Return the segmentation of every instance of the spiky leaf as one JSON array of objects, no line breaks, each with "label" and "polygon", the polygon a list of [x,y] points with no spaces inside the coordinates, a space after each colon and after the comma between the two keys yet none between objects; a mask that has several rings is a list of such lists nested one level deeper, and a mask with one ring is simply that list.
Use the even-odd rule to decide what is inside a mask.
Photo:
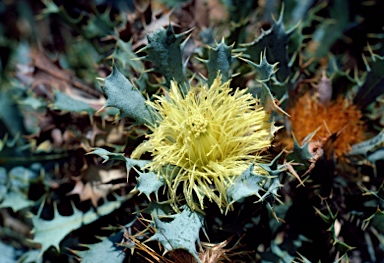
[{"label": "spiky leaf", "polygon": [[329,4],[330,19],[323,19],[316,30],[313,34],[312,41],[313,46],[309,45],[311,48],[315,47],[315,51],[310,51],[311,55],[313,55],[318,58],[324,57],[328,54],[331,47],[342,35],[348,26],[349,18],[349,6],[348,1],[335,1]]},{"label": "spiky leaf", "polygon": [[15,212],[19,211],[25,208],[32,206],[34,202],[28,199],[26,195],[19,190],[14,188],[9,190],[8,190],[0,204],[0,208],[10,208]]},{"label": "spiky leaf", "polygon": [[354,155],[365,155],[370,151],[383,142],[384,142],[384,128],[381,132],[372,138],[363,142],[353,145],[352,144],[351,151],[347,154],[351,156]]},{"label": "spiky leaf", "polygon": [[174,219],[170,222],[165,222],[161,221],[157,215],[153,214],[154,226],[156,232],[148,241],[156,240],[160,242],[164,247],[168,251],[179,249],[183,249],[187,251],[194,256],[197,261],[200,262],[197,254],[196,247],[196,242],[200,243],[199,234],[200,229],[203,227],[203,216],[196,212],[191,211],[188,206],[182,206],[182,212],[168,217]]},{"label": "spiky leaf", "polygon": [[[277,192],[281,185],[278,176],[284,169],[281,169],[278,164],[278,160],[282,153],[280,153],[268,164],[261,164],[260,167],[267,171],[269,175],[259,175],[254,173],[254,164],[251,164],[249,168],[242,172],[242,174],[234,180],[233,184],[227,189],[227,194],[228,202],[231,204],[235,202],[239,202],[243,199],[250,196],[256,195],[259,199],[259,201],[263,201],[270,196],[277,197]],[[263,196],[258,192],[263,191]]]},{"label": "spiky leaf", "polygon": [[154,63],[157,71],[161,73],[165,78],[167,83],[165,84],[169,87],[171,80],[174,80],[181,84],[185,92],[189,91],[188,84],[182,60],[182,51],[183,47],[182,40],[184,34],[175,34],[172,26],[170,24],[166,29],[162,28],[156,31],[151,35],[147,35],[148,41],[148,45],[139,51],[140,52],[142,51],[148,54],[142,58],[150,61]]},{"label": "spiky leaf", "polygon": [[288,42],[291,34],[294,32],[295,28],[293,28],[286,32],[283,22],[283,9],[277,21],[273,21],[272,27],[266,31],[263,31],[261,35],[253,41],[251,43],[243,44],[245,48],[244,54],[248,55],[252,61],[260,62],[260,55],[266,48],[267,52],[267,60],[271,63],[279,63],[279,71],[276,73],[278,81],[283,82],[289,77],[290,73],[288,51]]},{"label": "spiky leaf", "polygon": [[128,176],[130,172],[130,170],[135,166],[139,166],[137,167],[143,168],[150,161],[142,160],[137,160],[129,158],[124,157],[124,155],[119,153],[112,153],[104,149],[100,148],[94,148],[93,151],[92,151],[87,154],[94,154],[98,155],[106,161],[113,160],[123,161],[126,163],[127,175]]},{"label": "spiky leaf", "polygon": [[135,119],[139,123],[143,124],[145,123],[149,124],[154,123],[156,119],[155,114],[151,108],[145,103],[145,99],[138,89],[131,84],[129,80],[128,80],[120,73],[116,67],[114,67],[111,74],[105,79],[105,85],[103,86],[103,90],[107,98],[106,105],[105,103],[104,107],[115,107],[119,109],[121,113],[121,118],[128,117]]},{"label": "spiky leaf", "polygon": [[376,100],[377,97],[384,93],[384,78],[383,74],[384,70],[384,57],[379,56],[372,53],[371,57],[373,62],[374,63],[370,66],[367,65],[367,69],[368,75],[367,73],[366,79],[364,83],[360,88],[354,99],[354,103],[362,108],[364,108]]},{"label": "spiky leaf", "polygon": [[122,202],[129,198],[128,197],[117,197],[115,201],[106,201],[103,205],[98,207],[96,212],[92,209],[84,213],[73,206],[73,214],[69,216],[63,216],[59,214],[56,203],[54,203],[54,216],[52,220],[46,220],[41,218],[40,215],[42,207],[40,209],[39,214],[32,217],[33,229],[34,237],[33,241],[42,245],[41,252],[42,253],[52,246],[59,250],[59,244],[70,232],[79,228],[83,225],[90,224],[99,218],[112,212],[121,206]]},{"label": "spiky leaf", "polygon": [[59,91],[55,91],[55,99],[53,105],[50,107],[56,110],[59,110],[73,112],[86,112],[90,115],[95,111],[90,105],[82,101],[75,99],[71,97],[66,94]]},{"label": "spiky leaf", "polygon": [[296,162],[304,164],[307,169],[309,164],[308,162],[313,156],[310,151],[309,147],[312,137],[316,134],[317,130],[306,136],[306,138],[302,141],[306,142],[302,145],[301,146],[297,141],[297,140],[294,135],[293,137],[294,141],[294,146],[291,154],[288,155],[288,159],[293,161]]},{"label": "spiky leaf", "polygon": [[166,184],[165,179],[164,181],[163,177],[159,177],[156,173],[152,172],[147,172],[143,173],[143,172],[138,171],[136,172],[140,175],[137,179],[137,184],[135,188],[138,190],[142,193],[144,193],[150,200],[150,194],[154,192],[157,198],[159,188]]},{"label": "spiky leaf", "polygon": [[260,100],[263,106],[266,111],[273,111],[275,110],[280,112],[288,116],[289,116],[285,111],[278,106],[276,100],[272,94],[270,89],[266,83],[264,82],[259,82],[261,85]]},{"label": "spiky leaf", "polygon": [[103,238],[101,242],[85,246],[89,249],[87,250],[74,252],[82,258],[81,263],[103,263],[107,262],[116,263],[120,263],[124,261],[125,255],[123,251],[123,247],[115,245],[123,240],[123,233],[122,231],[118,233],[107,238]]},{"label": "spiky leaf", "polygon": [[123,72],[130,71],[129,69],[133,69],[134,71],[139,72],[143,71],[144,66],[142,62],[143,61],[138,60],[138,56],[133,52],[132,47],[132,43],[130,42],[125,42],[121,39],[117,39],[116,46],[116,47],[112,56],[116,63],[118,62],[124,70]]},{"label": "spiky leaf", "polygon": [[227,189],[227,196],[229,204],[240,201],[244,198],[255,195],[261,198],[259,191],[262,190],[262,182],[267,178],[264,176],[258,175],[254,173],[254,164],[251,164],[249,168],[242,172],[242,174],[234,180],[233,184]]},{"label": "spiky leaf", "polygon": [[225,82],[230,78],[230,73],[231,65],[233,58],[231,53],[232,49],[232,46],[228,46],[223,42],[218,43],[216,47],[209,49],[209,59],[202,61],[206,63],[208,72],[208,85],[210,86],[213,82],[217,76],[218,72],[220,72],[222,77],[222,81]]},{"label": "spiky leaf", "polygon": [[265,82],[270,80],[273,74],[275,74],[277,70],[277,65],[278,63],[271,64],[267,62],[266,55],[266,51],[260,53],[260,62],[261,63],[257,64],[252,61],[246,59],[242,59],[245,61],[249,64],[251,65],[255,72],[256,78],[259,81]]}]

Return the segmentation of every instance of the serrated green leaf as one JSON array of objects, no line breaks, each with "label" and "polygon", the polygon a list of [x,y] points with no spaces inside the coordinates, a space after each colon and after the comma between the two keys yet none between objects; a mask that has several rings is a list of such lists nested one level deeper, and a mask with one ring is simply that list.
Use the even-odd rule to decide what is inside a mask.
[{"label": "serrated green leaf", "polygon": [[34,202],[28,199],[26,195],[19,190],[14,188],[12,188],[6,192],[2,201],[0,204],[0,208],[10,208],[15,212],[19,211],[25,208],[30,207],[34,204]]},{"label": "serrated green leaf", "polygon": [[317,130],[315,130],[315,131],[306,136],[306,138],[302,141],[306,142],[302,145],[299,144],[295,136],[293,136],[294,142],[294,146],[292,151],[293,152],[288,155],[287,159],[291,161],[291,160],[295,162],[304,164],[305,168],[308,168],[309,164],[309,162],[308,162],[313,156],[310,151],[309,149],[309,145],[311,141],[311,138],[316,134]]},{"label": "serrated green leaf", "polygon": [[260,99],[261,103],[266,111],[278,111],[288,116],[289,116],[283,109],[278,106],[274,97],[271,92],[270,88],[268,86],[265,82],[258,82],[261,84],[261,88]]},{"label": "serrated green leaf", "polygon": [[105,79],[105,84],[102,88],[107,98],[106,105],[105,103],[104,107],[115,107],[119,109],[121,113],[121,118],[128,117],[135,119],[138,123],[143,124],[154,124],[157,118],[155,113],[152,108],[145,103],[146,100],[139,90],[135,87],[120,73],[116,67],[114,67],[111,74]]},{"label": "serrated green leaf", "polygon": [[[277,162],[282,153],[280,153],[268,164],[259,165],[260,167],[267,171],[269,174],[268,176],[264,175],[259,175],[254,173],[254,163],[249,168],[242,172],[242,174],[234,180],[233,184],[227,189],[227,196],[229,204],[236,202],[241,202],[244,198],[255,195],[259,198],[259,201],[263,201],[271,195],[275,197],[278,190],[281,186],[279,179],[277,175],[285,169],[280,169]],[[263,191],[263,195],[260,195],[259,191]]]},{"label": "serrated green leaf", "polygon": [[230,78],[230,74],[231,64],[234,58],[231,53],[232,49],[232,46],[227,46],[223,41],[217,44],[216,47],[209,49],[209,60],[203,60],[207,67],[208,73],[208,83],[209,87],[217,77],[219,71],[222,77],[222,82],[226,82]]},{"label": "serrated green leaf", "polygon": [[148,41],[148,45],[142,49],[137,52],[141,52],[142,51],[148,53],[143,58],[155,64],[156,70],[164,76],[166,80],[166,86],[170,85],[171,80],[174,80],[181,85],[185,94],[186,94],[189,89],[189,85],[186,77],[185,70],[182,59],[182,50],[183,48],[182,39],[185,34],[175,34],[172,26],[170,24],[166,29],[162,28],[156,31],[151,35],[147,35]]},{"label": "serrated green leaf", "polygon": [[277,69],[277,64],[279,63],[269,64],[266,58],[266,51],[260,53],[260,63],[258,64],[246,59],[242,59],[252,66],[256,74],[256,78],[258,81],[265,82],[270,80],[272,76],[276,73]]},{"label": "serrated green leaf", "polygon": [[349,6],[348,1],[337,1],[333,2],[330,2],[328,9],[330,14],[330,19],[323,19],[313,34],[312,39],[313,43],[317,43],[315,53],[310,55],[317,57],[315,58],[320,58],[325,56],[329,53],[332,46],[342,35],[348,26],[349,18]]},{"label": "serrated green leaf", "polygon": [[82,27],[87,37],[87,38],[102,37],[113,33],[114,28],[116,27],[116,22],[115,24],[111,18],[111,10],[109,7],[105,12],[101,13],[99,13],[97,9],[95,14],[90,14],[89,19],[87,24]]},{"label": "serrated green leaf", "polygon": [[[96,212],[92,209],[84,213],[73,206],[73,214],[69,216],[63,216],[59,214],[55,202],[54,213],[54,218],[51,220],[47,220],[40,218],[40,214],[36,215],[32,217],[33,229],[34,237],[32,242],[40,243],[42,247],[41,250],[41,254],[45,252],[49,248],[53,245],[59,252],[59,244],[70,232],[79,228],[83,225],[89,224],[103,216],[109,214],[121,206],[121,205],[129,196],[123,197],[116,197],[116,201],[106,201],[103,205],[98,207]],[[41,213],[42,208],[41,206],[40,211]]]},{"label": "serrated green leaf", "polygon": [[0,242],[1,260],[2,263],[16,263],[16,258],[17,252],[15,248],[13,246],[5,244],[1,241]]},{"label": "serrated green leaf", "polygon": [[367,219],[366,220],[366,221],[370,221],[371,225],[372,226],[376,228],[378,230],[383,234],[384,234],[384,212],[379,209],[377,209],[377,211]]},{"label": "serrated green leaf", "polygon": [[259,64],[260,55],[265,49],[267,52],[267,60],[271,63],[279,63],[279,70],[276,74],[278,82],[284,82],[288,78],[291,73],[291,69],[289,67],[288,46],[288,42],[291,34],[296,30],[296,27],[286,31],[283,22],[283,9],[277,21],[273,21],[272,27],[266,31],[263,31],[261,35],[256,39],[250,43],[245,44],[241,45],[245,47],[244,54],[249,56],[249,58]]},{"label": "serrated green leaf", "polygon": [[125,42],[120,39],[118,39],[116,43],[116,47],[112,56],[114,58],[115,62],[117,62],[121,63],[121,65],[122,69],[127,70],[130,68],[137,72],[139,72],[143,71],[144,66],[142,62],[138,60],[138,56],[133,52],[132,47],[132,43],[130,42]]},{"label": "serrated green leaf", "polygon": [[354,103],[362,108],[364,108],[376,100],[375,99],[384,93],[384,78],[383,74],[384,70],[384,57],[379,56],[373,53],[371,56],[373,63],[371,66],[367,66],[367,75],[364,84],[359,88],[358,92],[355,97]]},{"label": "serrated green leaf", "polygon": [[30,250],[26,252],[18,259],[17,263],[42,263],[43,261],[43,257],[39,257],[40,253],[40,251],[38,250]]},{"label": "serrated green leaf", "polygon": [[25,208],[32,206],[35,202],[28,199],[27,193],[29,190],[30,183],[37,180],[38,176],[36,173],[29,169],[20,166],[16,166],[11,169],[7,174],[6,170],[2,167],[0,167],[0,208],[4,208],[9,207],[15,212],[19,211]]},{"label": "serrated green leaf", "polygon": [[157,199],[159,189],[166,184],[166,183],[163,177],[159,177],[156,173],[152,172],[149,172],[143,173],[137,170],[137,174],[138,172],[139,176],[137,179],[137,184],[135,188],[141,192],[142,193],[144,193],[150,200],[150,195],[151,193],[155,193]]},{"label": "serrated green leaf", "polygon": [[365,155],[370,151],[383,142],[384,142],[384,128],[381,132],[372,138],[363,142],[356,144],[352,145],[351,150],[347,155],[351,156],[356,155]]},{"label": "serrated green leaf", "polygon": [[66,94],[59,91],[55,91],[55,99],[51,108],[57,110],[67,111],[72,112],[86,112],[90,115],[91,115],[96,111],[90,105],[82,101],[75,99],[71,97]]},{"label": "serrated green leaf", "polygon": [[127,179],[131,169],[135,166],[137,166],[141,168],[142,169],[145,165],[149,163],[149,161],[143,160],[137,160],[129,158],[124,157],[124,154],[118,153],[112,153],[104,149],[100,148],[94,148],[93,151],[92,151],[87,154],[94,154],[98,155],[106,161],[113,160],[123,161],[126,163],[127,175]]},{"label": "serrated green leaf", "polygon": [[174,219],[170,222],[165,222],[161,221],[157,215],[153,214],[154,226],[156,232],[148,241],[158,240],[164,247],[166,251],[170,251],[178,249],[183,249],[189,252],[199,263],[200,261],[196,249],[196,242],[200,244],[199,232],[203,225],[203,216],[196,212],[191,211],[188,206],[181,207],[182,212],[168,217]]},{"label": "serrated green leaf", "polygon": [[42,108],[46,106],[46,102],[38,98],[32,96],[28,96],[28,97],[22,100],[19,100],[18,103],[22,105],[31,107],[34,111],[35,110]]},{"label": "serrated green leaf", "polygon": [[166,216],[164,215],[169,215],[170,212],[173,211],[171,206],[169,204],[165,203],[159,203],[155,201],[153,201],[149,203],[149,204],[146,208],[141,211],[143,213],[152,214],[157,217]]},{"label": "serrated green leaf", "polygon": [[251,164],[249,168],[242,172],[242,174],[236,178],[231,186],[226,190],[227,197],[229,204],[240,201],[245,198],[250,196],[255,195],[261,198],[259,191],[263,189],[262,187],[262,183],[266,178],[265,176],[261,176],[254,173],[254,164]]},{"label": "serrated green leaf", "polygon": [[85,246],[90,249],[82,251],[74,252],[82,258],[81,262],[84,263],[120,263],[124,261],[125,255],[124,250],[123,252],[124,247],[115,246],[123,240],[123,233],[122,231],[118,233],[107,238],[103,238],[101,242]]}]

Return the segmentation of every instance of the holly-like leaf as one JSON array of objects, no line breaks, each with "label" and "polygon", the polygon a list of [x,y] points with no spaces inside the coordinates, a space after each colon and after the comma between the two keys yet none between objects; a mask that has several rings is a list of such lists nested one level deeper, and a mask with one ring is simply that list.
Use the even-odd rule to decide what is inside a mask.
[{"label": "holly-like leaf", "polygon": [[27,106],[34,110],[42,109],[42,108],[46,106],[46,102],[45,102],[41,99],[32,96],[28,96],[28,97],[24,99],[18,100],[18,104],[25,106]]},{"label": "holly-like leaf", "polygon": [[155,64],[155,69],[159,72],[165,77],[166,81],[166,86],[170,85],[171,80],[174,80],[182,86],[184,94],[189,90],[188,82],[185,73],[185,68],[183,64],[182,57],[182,51],[185,43],[182,43],[182,39],[187,32],[180,34],[175,34],[172,26],[170,24],[167,29],[161,28],[152,34],[147,36],[148,40],[148,45],[137,52],[145,52],[148,54],[142,58],[148,60]]},{"label": "holly-like leaf", "polygon": [[233,204],[235,202],[240,202],[243,198],[255,195],[261,198],[259,191],[262,190],[262,182],[267,178],[264,176],[258,175],[254,173],[254,164],[251,164],[249,168],[242,172],[242,174],[236,178],[231,186],[227,190],[227,196],[229,204]]},{"label": "holly-like leaf", "polygon": [[280,112],[288,116],[289,116],[289,114],[285,112],[282,108],[278,106],[276,100],[272,94],[270,90],[270,89],[265,82],[258,82],[262,85],[261,86],[260,100],[263,106],[266,111],[271,111],[275,110]]},{"label": "holly-like leaf", "polygon": [[54,102],[51,107],[52,108],[56,110],[59,110],[73,112],[86,112],[90,115],[96,111],[88,104],[82,101],[75,99],[71,97],[66,94],[59,91],[55,91],[55,98]]},{"label": "holly-like leaf", "polygon": [[16,249],[13,246],[5,244],[1,241],[0,242],[1,260],[1,262],[7,263],[11,263],[16,262],[17,253]]},{"label": "holly-like leaf", "polygon": [[105,85],[103,86],[103,90],[107,98],[106,105],[105,103],[104,107],[115,107],[119,109],[121,113],[121,118],[128,117],[135,119],[138,123],[143,124],[153,124],[156,119],[156,113],[152,109],[152,108],[145,103],[146,100],[139,90],[131,84],[131,82],[127,79],[120,73],[116,67],[114,67],[111,74],[105,79]]},{"label": "holly-like leaf", "polygon": [[[259,166],[269,173],[269,175],[259,175],[254,172],[254,164],[251,164],[249,168],[242,172],[242,174],[234,180],[233,184],[227,189],[227,195],[229,206],[235,202],[241,202],[244,198],[255,195],[259,198],[259,201],[263,201],[269,196],[271,195],[275,197],[277,196],[277,192],[281,185],[279,179],[278,175],[286,169],[278,165],[278,160],[282,153],[280,153],[268,164],[264,164]],[[263,191],[263,195],[260,194],[259,191]]]},{"label": "holly-like leaf", "polygon": [[173,218],[172,222],[165,222],[161,221],[159,217],[155,214],[153,214],[153,219],[154,229],[156,229],[156,233],[151,237],[150,237],[148,241],[158,240],[164,247],[166,251],[170,251],[178,249],[183,249],[187,251],[199,262],[200,262],[196,249],[196,242],[200,243],[199,232],[203,225],[203,216],[196,212],[191,211],[188,206],[181,207],[182,212],[171,216],[167,216],[167,218]]},{"label": "holly-like leaf", "polygon": [[[323,19],[313,34],[312,39],[312,44],[307,46],[309,50],[310,56],[315,56],[313,57],[320,58],[326,56],[329,52],[332,46],[342,35],[347,28],[349,24],[349,6],[348,1],[337,1],[331,2],[329,4],[330,19]],[[307,21],[304,22],[307,23],[313,18],[314,13],[313,11],[312,14],[309,14]],[[315,6],[315,12],[322,8],[320,3],[317,8]]]},{"label": "holly-like leaf", "polygon": [[94,148],[93,151],[92,151],[87,154],[94,154],[98,155],[106,161],[112,160],[116,160],[123,161],[126,163],[127,174],[127,178],[129,174],[131,169],[135,166],[137,166],[143,169],[145,165],[149,163],[149,161],[143,160],[137,160],[129,158],[124,157],[124,155],[120,153],[112,153],[104,149],[100,148]]},{"label": "holly-like leaf", "polygon": [[377,208],[376,212],[370,216],[370,217],[364,220],[366,224],[370,223],[371,225],[372,226],[379,230],[383,235],[384,233],[384,212]]},{"label": "holly-like leaf", "polygon": [[143,213],[151,214],[154,216],[159,217],[167,215],[169,215],[170,212],[173,211],[171,206],[169,204],[165,203],[159,203],[155,201],[151,201],[146,208],[141,211]]},{"label": "holly-like leaf", "polygon": [[384,57],[379,56],[375,54],[371,54],[371,56],[373,63],[371,66],[367,66],[367,75],[364,84],[359,88],[358,92],[355,97],[354,103],[362,108],[364,108],[376,100],[380,95],[384,93],[384,78],[383,74],[384,68]]},{"label": "holly-like leaf", "polygon": [[4,208],[9,207],[15,212],[16,212],[33,205],[34,201],[29,200],[27,194],[31,182],[37,180],[38,176],[36,173],[29,169],[25,168],[21,166],[16,166],[10,170],[7,175],[5,168],[0,167],[0,208]]},{"label": "holly-like leaf", "polygon": [[118,233],[106,238],[103,238],[101,242],[89,245],[82,245],[88,247],[88,250],[81,251],[74,251],[75,254],[81,257],[81,263],[103,263],[107,262],[114,263],[120,263],[124,261],[125,255],[124,250],[123,252],[124,247],[115,245],[119,243],[123,240],[123,231],[118,232]]},{"label": "holly-like leaf", "polygon": [[143,61],[138,60],[138,57],[133,51],[131,42],[125,42],[121,39],[117,39],[116,46],[116,47],[113,54],[111,55],[115,62],[119,65],[121,65],[120,69],[124,69],[123,70],[122,72],[126,72],[126,74],[133,71],[138,72],[143,72],[144,66],[142,62]]},{"label": "holly-like leaf", "polygon": [[9,190],[8,190],[0,204],[0,208],[5,208],[9,207],[10,208],[15,212],[19,211],[25,208],[32,206],[34,202],[28,199],[26,195],[19,190],[14,188]]},{"label": "holly-like leaf", "polygon": [[313,155],[311,152],[309,147],[310,147],[311,140],[316,133],[317,131],[316,129],[315,131],[306,136],[306,138],[302,141],[306,142],[302,145],[299,144],[295,136],[293,136],[294,142],[294,146],[292,152],[289,154],[287,159],[295,162],[304,164],[307,169],[309,165],[309,160],[313,159]]},{"label": "holly-like leaf", "polygon": [[277,62],[273,64],[268,63],[267,59],[266,58],[266,49],[265,51],[260,53],[260,62],[261,63],[257,64],[250,60],[242,58],[242,59],[250,65],[251,65],[255,72],[256,78],[258,81],[265,82],[271,80],[271,78],[277,71],[277,67],[278,63]]},{"label": "holly-like leaf", "polygon": [[352,144],[351,150],[348,154],[349,156],[356,155],[365,155],[370,151],[383,142],[384,142],[384,128],[381,132],[372,138],[363,142],[353,145]]},{"label": "holly-like leaf", "polygon": [[137,179],[137,185],[134,187],[142,193],[144,193],[150,200],[150,195],[151,193],[155,193],[156,197],[157,198],[160,187],[165,185],[166,183],[163,177],[159,177],[156,173],[152,172],[149,172],[143,173],[137,170],[136,170],[139,175]]},{"label": "holly-like leaf", "polygon": [[59,214],[56,203],[54,203],[54,216],[52,220],[46,220],[41,218],[40,216],[43,206],[41,206],[38,214],[32,217],[32,222],[34,227],[32,231],[34,234],[33,242],[40,243],[41,245],[41,254],[45,252],[49,248],[53,245],[59,252],[59,244],[70,232],[79,228],[83,225],[90,224],[102,216],[109,214],[121,206],[122,203],[131,196],[120,197],[116,196],[116,201],[106,201],[103,205],[98,207],[96,212],[92,209],[84,213],[73,206],[73,214],[69,216],[63,216]]},{"label": "holly-like leaf", "polygon": [[221,74],[223,83],[230,79],[231,64],[234,58],[231,53],[232,49],[232,46],[228,46],[224,43],[224,39],[214,47],[215,48],[210,47],[209,52],[209,60],[200,60],[206,64],[208,72],[208,85],[210,86],[217,77],[218,71]]},{"label": "holly-like leaf", "polygon": [[266,48],[267,52],[267,60],[271,63],[279,63],[279,71],[276,73],[278,81],[283,82],[288,78],[291,73],[291,70],[289,66],[288,45],[289,40],[290,36],[294,31],[298,27],[294,27],[286,32],[283,22],[283,8],[277,21],[274,20],[271,28],[266,31],[263,31],[261,35],[251,43],[243,44],[245,48],[244,54],[249,56],[249,58],[253,61],[259,62],[260,55]]},{"label": "holly-like leaf", "polygon": [[87,37],[87,38],[102,37],[113,33],[114,28],[118,25],[112,20],[111,19],[111,12],[109,7],[104,13],[100,13],[96,10],[95,14],[91,14],[89,17],[88,23],[82,27]]}]

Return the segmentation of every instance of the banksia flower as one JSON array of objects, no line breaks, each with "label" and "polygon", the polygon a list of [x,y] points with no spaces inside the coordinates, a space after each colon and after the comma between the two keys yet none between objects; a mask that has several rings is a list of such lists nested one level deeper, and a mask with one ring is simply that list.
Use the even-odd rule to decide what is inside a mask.
[{"label": "banksia flower", "polygon": [[[298,142],[302,142],[305,138],[305,137],[319,128],[315,135],[312,137],[312,141],[317,142],[321,145],[323,143],[334,133],[341,132],[334,144],[334,152],[337,158],[344,156],[351,150],[351,145],[355,144],[364,140],[364,135],[363,122],[361,119],[362,115],[359,109],[346,99],[340,97],[334,101],[330,102],[328,105],[324,105],[308,93],[298,99],[294,107],[287,111],[291,115],[292,130]],[[289,143],[293,146],[293,142]]]},{"label": "banksia flower", "polygon": [[165,180],[169,188],[170,197],[173,204],[177,203],[177,188],[182,185],[185,199],[191,209],[203,209],[203,201],[205,197],[217,204],[222,211],[227,205],[226,190],[236,177],[249,167],[251,163],[255,163],[255,172],[267,173],[256,164],[265,161],[260,154],[262,150],[269,147],[273,138],[274,123],[269,122],[270,116],[262,107],[259,102],[244,90],[236,89],[232,94],[229,82],[221,83],[221,78],[217,77],[210,87],[202,85],[198,87],[192,87],[188,94],[183,95],[177,83],[172,82],[170,90],[165,96],[157,97],[157,101],[148,103],[159,113],[159,120],[150,128],[152,132],[149,136],[149,141],[144,143],[136,149],[133,155],[136,159],[144,151],[150,151],[154,160],[146,167],[152,171],[157,171]]}]

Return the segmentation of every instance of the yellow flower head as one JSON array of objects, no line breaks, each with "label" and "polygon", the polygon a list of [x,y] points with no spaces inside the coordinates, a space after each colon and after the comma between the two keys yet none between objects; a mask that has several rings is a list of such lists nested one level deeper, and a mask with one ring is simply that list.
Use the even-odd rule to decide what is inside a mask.
[{"label": "yellow flower head", "polygon": [[[216,202],[220,209],[227,206],[226,190],[237,176],[247,169],[252,162],[256,162],[255,169],[260,173],[265,173],[256,163],[264,161],[259,152],[270,146],[274,128],[273,123],[269,122],[270,116],[254,98],[244,90],[236,90],[232,94],[229,82],[222,84],[219,76],[213,83],[210,88],[206,86],[194,87],[185,96],[181,93],[177,83],[173,82],[169,92],[164,96],[159,97],[155,102],[148,102],[157,111],[160,117],[157,123],[151,127],[152,133],[148,136],[150,140],[143,147],[152,153],[153,161],[146,167],[152,171],[156,171],[163,176],[168,185],[172,203],[176,204],[177,190],[182,183],[184,198],[191,209],[203,209],[203,200],[205,196],[211,201]],[[137,149],[136,154],[143,150]],[[193,200],[198,199],[198,204]]]}]

